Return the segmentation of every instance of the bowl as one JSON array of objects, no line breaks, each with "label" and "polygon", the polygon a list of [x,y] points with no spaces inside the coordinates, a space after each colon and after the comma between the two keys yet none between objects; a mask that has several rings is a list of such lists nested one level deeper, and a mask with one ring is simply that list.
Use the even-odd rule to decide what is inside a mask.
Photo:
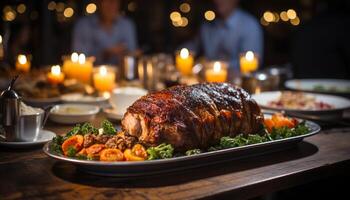
[{"label": "bowl", "polygon": [[54,122],[58,123],[67,124],[72,124],[88,122],[93,120],[98,112],[99,112],[99,108],[98,106],[83,104],[61,104],[53,107],[50,111],[49,119]]},{"label": "bowl", "polygon": [[124,114],[129,106],[130,106],[137,100],[141,97],[147,94],[147,90],[141,88],[133,87],[120,87],[122,88],[117,88],[113,90],[110,99],[110,103],[114,109],[116,113],[123,114]]}]

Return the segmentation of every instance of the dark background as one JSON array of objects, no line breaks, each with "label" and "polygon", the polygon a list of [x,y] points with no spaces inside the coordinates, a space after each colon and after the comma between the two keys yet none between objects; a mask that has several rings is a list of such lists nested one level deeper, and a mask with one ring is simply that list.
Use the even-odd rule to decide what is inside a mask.
[{"label": "dark background", "polygon": [[[350,24],[350,2],[339,0],[241,0],[240,4],[242,8],[256,17],[259,22],[265,12],[269,11],[279,13],[293,8],[300,19],[300,25],[293,25],[288,21],[273,22],[268,25],[262,25],[264,32],[264,48],[263,67],[274,65],[284,65],[289,63],[293,66],[296,77],[341,78],[350,79],[350,34],[349,30]],[[0,5],[2,20],[0,28],[0,32],[4,40],[9,39],[5,50],[6,54],[5,61],[12,63],[15,57],[14,52],[32,54],[32,62],[34,67],[42,66],[61,62],[61,55],[71,54],[71,34],[74,23],[81,16],[88,15],[85,10],[86,5],[94,1],[82,0],[54,1],[56,5],[56,10],[49,10],[48,5],[52,0],[34,0],[30,1],[8,0],[1,0]],[[150,54],[162,52],[171,53],[183,42],[192,38],[197,32],[199,25],[205,20],[204,15],[205,11],[214,9],[210,0],[122,0],[122,10],[124,14],[134,20],[137,30],[139,47],[143,50],[145,54]],[[169,16],[172,11],[178,11],[181,3],[190,3],[191,9],[189,13],[181,13],[188,18],[189,24],[185,27],[177,27],[173,26]],[[65,8],[70,7],[74,9],[74,15],[68,18],[63,16],[63,11],[57,9],[60,2]],[[17,14],[12,21],[6,20],[5,12],[9,5]],[[25,13],[17,13],[18,4],[25,4],[26,8]],[[24,40],[23,44],[17,45],[17,50],[13,50],[13,43]]]}]

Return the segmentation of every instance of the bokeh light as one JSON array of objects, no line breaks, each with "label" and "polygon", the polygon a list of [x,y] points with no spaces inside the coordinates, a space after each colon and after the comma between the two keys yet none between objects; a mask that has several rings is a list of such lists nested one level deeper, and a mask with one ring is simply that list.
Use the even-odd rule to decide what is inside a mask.
[{"label": "bokeh light", "polygon": [[17,7],[17,12],[21,14],[22,14],[26,11],[26,7],[25,4],[19,4]]},{"label": "bokeh light", "polygon": [[50,1],[52,2],[49,2],[48,6],[48,10],[51,10],[52,11],[56,9],[56,2],[54,1]]},{"label": "bokeh light", "polygon": [[128,3],[128,7],[127,5],[128,11],[132,12],[136,11],[137,5],[135,2],[132,2]]},{"label": "bokeh light", "polygon": [[275,17],[274,18],[274,14],[272,12],[268,11],[266,11],[265,13],[264,11],[263,17],[266,22],[273,22]]},{"label": "bokeh light", "polygon": [[175,11],[170,14],[170,19],[173,21],[180,21],[181,19],[181,14],[178,12]]},{"label": "bokeh light", "polygon": [[92,3],[89,3],[86,7],[86,13],[91,14],[95,13],[97,9],[97,8],[96,4]]},{"label": "bokeh light", "polygon": [[211,21],[215,19],[215,13],[213,11],[209,10],[205,12],[204,16],[206,20]]},{"label": "bokeh light", "polygon": [[300,24],[300,20],[299,17],[296,16],[296,18],[290,20],[290,23],[295,26],[298,26]]},{"label": "bokeh light", "polygon": [[282,21],[288,21],[289,19],[286,11],[282,11],[280,14],[280,17]]},{"label": "bokeh light", "polygon": [[191,8],[189,4],[187,3],[182,3],[179,8],[181,12],[186,13],[190,12]]},{"label": "bokeh light", "polygon": [[63,15],[67,18],[69,18],[73,16],[74,15],[74,11],[73,8],[69,7],[65,9],[64,10]]},{"label": "bokeh light", "polygon": [[291,9],[290,9],[288,10],[287,11],[287,15],[289,19],[295,19],[297,16],[297,14],[295,10]]}]

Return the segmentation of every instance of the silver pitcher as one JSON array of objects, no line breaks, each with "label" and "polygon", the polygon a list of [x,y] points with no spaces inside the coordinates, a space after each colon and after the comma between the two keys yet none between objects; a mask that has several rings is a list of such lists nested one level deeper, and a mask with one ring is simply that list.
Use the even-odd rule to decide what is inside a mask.
[{"label": "silver pitcher", "polygon": [[13,90],[13,86],[18,77],[17,75],[15,78],[13,78],[10,84],[7,89],[2,92],[0,96],[0,101],[1,121],[2,127],[3,125],[4,136],[7,141],[16,141],[17,139],[16,135],[18,122],[19,122],[20,110],[20,104],[21,100],[18,94]]}]

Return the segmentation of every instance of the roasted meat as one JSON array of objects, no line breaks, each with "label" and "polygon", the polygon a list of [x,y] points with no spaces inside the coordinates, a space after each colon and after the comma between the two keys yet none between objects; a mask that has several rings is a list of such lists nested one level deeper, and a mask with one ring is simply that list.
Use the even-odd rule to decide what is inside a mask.
[{"label": "roasted meat", "polygon": [[142,97],[129,107],[122,121],[122,128],[125,133],[138,138],[139,142],[147,146],[155,146],[164,143],[172,144],[177,151],[185,151],[189,149],[199,148],[204,149],[215,144],[224,136],[235,136],[239,134],[255,134],[262,128],[263,116],[258,105],[250,96],[247,92],[240,88],[227,83],[208,83],[189,86],[177,86],[161,91],[152,93]]}]

